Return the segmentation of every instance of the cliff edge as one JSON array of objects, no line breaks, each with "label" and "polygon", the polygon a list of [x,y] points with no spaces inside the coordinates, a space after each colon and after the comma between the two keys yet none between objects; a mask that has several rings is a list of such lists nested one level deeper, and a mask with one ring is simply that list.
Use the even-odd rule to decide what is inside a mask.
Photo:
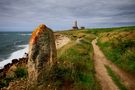
[{"label": "cliff edge", "polygon": [[[40,24],[32,33],[32,35],[29,42],[29,53],[28,53],[26,58],[21,58],[18,60],[14,59],[10,65],[10,63],[6,65],[5,66],[4,68],[0,70],[0,89],[3,90],[41,90],[45,90],[43,89],[48,88],[47,90],[51,88],[55,88],[53,84],[57,79],[57,73],[58,63],[56,59],[57,55],[57,53],[56,46],[58,50],[60,48],[69,42],[70,40],[69,38],[64,36],[60,34],[53,33],[53,31],[49,28],[43,24]],[[17,77],[16,74],[20,74],[18,75],[22,77]],[[9,79],[9,78],[14,78],[10,80]],[[8,81],[7,83],[7,79],[8,77]],[[5,86],[5,82],[6,80],[6,84]],[[19,72],[15,72],[18,71],[19,69]],[[15,67],[17,68],[14,68]],[[4,86],[1,86],[2,85]]]}]

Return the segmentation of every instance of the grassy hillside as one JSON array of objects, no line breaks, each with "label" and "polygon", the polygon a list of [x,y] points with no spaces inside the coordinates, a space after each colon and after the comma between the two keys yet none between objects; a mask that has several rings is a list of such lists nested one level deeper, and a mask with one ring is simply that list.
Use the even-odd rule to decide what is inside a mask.
[{"label": "grassy hillside", "polygon": [[118,31],[131,31],[135,30],[135,26],[128,26],[126,27],[121,27],[107,28],[101,28],[89,29],[85,29],[89,32],[90,31],[91,32],[92,31],[94,33],[101,33],[105,32]]},{"label": "grassy hillside", "polygon": [[127,71],[135,73],[135,27],[124,27],[120,28],[116,28],[108,29],[103,29],[103,32],[101,28],[101,30],[92,31],[95,33],[96,31],[96,35],[99,37],[98,44],[104,53],[107,57],[109,59],[120,67]]},{"label": "grassy hillside", "polygon": [[[46,70],[46,75],[43,77],[45,78],[44,82],[46,90],[101,90],[102,87],[100,85],[96,77],[95,76],[95,72],[93,56],[93,48],[91,44],[91,41],[98,37],[98,43],[97,43],[107,58],[117,65],[123,69],[133,73],[135,73],[135,27],[133,26],[131,27],[110,28],[98,29],[88,29],[84,30],[68,31],[55,32],[55,33],[64,35],[70,38],[71,40],[70,42],[61,48],[57,50],[57,63],[53,66],[52,66],[51,70]],[[113,71],[112,68],[106,67],[108,73],[112,78],[115,84],[122,90],[126,90],[122,82]],[[21,86],[26,86],[23,82],[27,82],[26,80],[22,80],[17,84]],[[3,79],[4,80],[1,85],[6,86],[8,86],[7,81],[9,80]],[[21,70],[18,70],[16,74],[20,75],[20,71],[25,72]],[[24,72],[24,75],[21,75],[21,77],[27,77]],[[16,88],[15,84],[13,88]]]},{"label": "grassy hillside", "polygon": [[[88,35],[84,32],[86,31],[68,31],[64,32],[58,32],[65,35],[72,39],[70,43],[69,43],[65,46],[58,50],[58,64],[54,69],[52,72],[53,72],[53,76],[52,81],[53,79],[53,85],[54,83],[56,88],[57,87],[58,89],[71,90],[99,90],[99,85],[95,77],[95,73],[93,61],[93,51],[92,47],[91,42],[95,37],[91,34],[92,35]],[[82,38],[78,41],[77,40],[78,38]]]},{"label": "grassy hillside", "polygon": [[[110,60],[120,67],[128,71],[135,73],[135,27],[122,27],[120,28],[116,28],[96,29],[79,30],[75,31],[68,31],[54,32],[58,34],[62,34],[70,38],[72,42],[70,42],[61,48],[57,51],[57,58],[58,62],[52,67],[51,71],[47,72],[47,73],[45,77],[46,78],[45,82],[46,86],[46,90],[55,90],[53,89],[62,90],[101,90],[101,87],[95,76],[95,71],[93,57],[93,49],[91,43],[92,40],[96,38],[97,35],[99,37],[98,42],[98,44],[108,59]],[[110,75],[114,80],[121,90],[125,90],[125,89],[124,85],[120,84],[122,83],[116,75],[115,75],[111,69],[107,68],[108,73],[110,73]]]}]

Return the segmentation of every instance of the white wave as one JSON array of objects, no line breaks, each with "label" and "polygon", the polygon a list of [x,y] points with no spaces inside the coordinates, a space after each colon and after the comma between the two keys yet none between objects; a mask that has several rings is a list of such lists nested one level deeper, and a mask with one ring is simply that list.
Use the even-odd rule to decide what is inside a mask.
[{"label": "white wave", "polygon": [[32,34],[20,34],[18,35],[26,36],[26,35],[30,36]]},{"label": "white wave", "polygon": [[0,68],[3,68],[4,66],[5,65],[12,62],[13,59],[18,59],[23,57],[24,55],[24,53],[28,53],[28,45],[19,45],[19,47],[24,47],[24,49],[18,50],[12,53],[9,57],[9,58],[0,62]]}]

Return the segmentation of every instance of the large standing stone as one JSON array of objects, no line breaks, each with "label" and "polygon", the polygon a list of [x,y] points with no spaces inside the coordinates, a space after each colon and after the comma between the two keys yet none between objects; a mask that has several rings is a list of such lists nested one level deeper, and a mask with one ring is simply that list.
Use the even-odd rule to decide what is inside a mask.
[{"label": "large standing stone", "polygon": [[46,75],[46,70],[47,72],[56,61],[56,50],[55,41],[53,33],[53,31],[44,25],[43,24],[39,26],[32,34],[29,44],[29,51],[28,68],[28,88],[42,86],[44,84],[45,78],[44,76]]}]

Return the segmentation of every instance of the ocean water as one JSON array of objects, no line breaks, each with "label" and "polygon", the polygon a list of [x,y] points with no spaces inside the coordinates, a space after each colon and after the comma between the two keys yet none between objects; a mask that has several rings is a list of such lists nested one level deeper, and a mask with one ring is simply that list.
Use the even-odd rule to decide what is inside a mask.
[{"label": "ocean water", "polygon": [[1,68],[6,64],[11,62],[13,58],[14,59],[17,59],[23,57],[25,52],[27,53],[28,51],[28,45],[29,39],[31,35],[31,32],[0,32],[0,68]]}]

